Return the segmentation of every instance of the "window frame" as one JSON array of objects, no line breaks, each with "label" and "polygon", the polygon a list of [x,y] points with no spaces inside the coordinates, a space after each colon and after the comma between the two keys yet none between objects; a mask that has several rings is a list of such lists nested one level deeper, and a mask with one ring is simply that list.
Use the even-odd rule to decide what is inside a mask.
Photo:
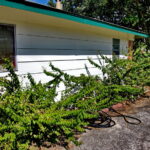
[{"label": "window frame", "polygon": [[[16,44],[17,46],[16,37],[16,25],[15,24],[3,23],[0,22],[0,25],[6,26],[13,27],[13,33],[14,31],[13,38],[13,59],[12,64],[13,62],[14,70],[17,71],[18,70],[17,61],[17,51]],[[0,73],[6,72],[8,71],[2,70],[0,70]]]},{"label": "window frame", "polygon": [[[121,42],[120,39],[114,38],[112,40],[112,55],[114,55],[114,54],[116,55],[115,56],[119,57],[120,55],[120,42]],[[115,53],[115,52],[116,50],[115,51],[114,46],[118,46],[119,48],[118,50],[117,48],[117,52],[119,53],[117,56]],[[118,40],[119,42],[118,41],[119,44],[115,44],[114,40]]]}]

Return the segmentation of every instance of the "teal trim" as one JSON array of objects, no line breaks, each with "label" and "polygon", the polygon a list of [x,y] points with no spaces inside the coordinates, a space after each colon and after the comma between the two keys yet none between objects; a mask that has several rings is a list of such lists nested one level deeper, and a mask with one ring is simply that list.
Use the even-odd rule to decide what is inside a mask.
[{"label": "teal trim", "polygon": [[55,17],[64,19],[69,20],[80,23],[94,26],[105,28],[121,32],[132,34],[138,36],[144,37],[146,38],[150,37],[150,35],[138,32],[132,30],[119,27],[98,21],[91,20],[86,18],[81,18],[76,16],[68,15],[70,14],[65,14],[60,12],[56,12],[51,10],[41,9],[43,8],[37,8],[30,6],[25,5],[20,3],[13,2],[5,0],[0,0],[0,5],[9,7],[19,9],[33,12]]}]

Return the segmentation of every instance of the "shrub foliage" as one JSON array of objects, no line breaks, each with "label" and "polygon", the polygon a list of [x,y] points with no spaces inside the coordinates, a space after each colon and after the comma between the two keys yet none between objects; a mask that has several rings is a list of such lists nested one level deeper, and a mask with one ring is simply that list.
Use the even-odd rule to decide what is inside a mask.
[{"label": "shrub foliage", "polygon": [[[88,126],[90,120],[99,118],[99,112],[101,109],[109,107],[116,103],[126,100],[133,100],[142,93],[142,87],[145,85],[149,85],[150,77],[150,54],[139,49],[135,52],[132,60],[122,59],[116,59],[112,60],[103,56],[99,56],[108,63],[104,66],[96,63],[89,58],[89,62],[101,70],[103,74],[103,79],[99,76],[87,76],[82,74],[78,77],[72,76],[65,73],[51,64],[50,65],[53,71],[53,72],[44,71],[45,74],[50,77],[51,80],[47,83],[35,82],[33,77],[28,73],[27,77],[30,83],[27,87],[23,87],[11,64],[6,60],[4,67],[9,73],[7,77],[0,78],[0,88],[4,90],[0,98],[0,149],[9,150],[22,150],[29,149],[29,145],[35,144],[40,147],[42,145],[46,142],[50,144],[58,144],[66,146],[70,140],[77,144],[78,144],[77,140],[74,135],[79,132],[84,132],[84,127]],[[66,88],[60,101],[56,103],[55,98],[57,95],[56,88],[62,82]]]}]

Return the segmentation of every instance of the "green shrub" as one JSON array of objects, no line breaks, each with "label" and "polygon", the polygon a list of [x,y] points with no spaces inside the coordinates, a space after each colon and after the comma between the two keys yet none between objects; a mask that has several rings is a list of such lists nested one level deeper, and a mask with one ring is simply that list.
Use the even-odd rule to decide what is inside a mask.
[{"label": "green shrub", "polygon": [[[110,85],[114,84],[121,85],[142,86],[149,85],[150,81],[150,52],[148,51],[140,50],[143,48],[138,48],[133,54],[133,59],[118,59],[117,57],[114,59],[113,60],[106,57],[102,55],[100,55],[99,60],[100,64],[96,63],[91,59],[89,59],[89,62],[97,68],[103,73],[103,78],[100,80],[106,85]],[[103,59],[101,60],[107,62],[106,65],[102,65],[100,57]]]},{"label": "green shrub", "polygon": [[8,94],[6,93],[10,94],[15,92],[19,90],[21,86],[20,83],[19,79],[17,75],[14,70],[13,66],[10,62],[9,59],[4,59],[4,63],[3,68],[9,72],[7,76],[8,77],[0,77],[0,87],[2,87],[6,90],[5,94]]},{"label": "green shrub", "polygon": [[[50,66],[53,72],[43,71],[46,75],[53,78],[49,82],[44,84],[40,82],[36,83],[33,78],[29,73],[27,76],[30,84],[26,87],[22,86],[20,81],[11,64],[7,60],[4,66],[9,73],[7,78],[0,78],[0,87],[6,89],[0,98],[0,149],[13,150],[23,150],[28,149],[30,145],[35,144],[40,147],[44,142],[48,142],[51,144],[58,144],[66,146],[70,140],[78,144],[77,140],[74,135],[79,132],[84,132],[86,126],[88,126],[90,121],[99,117],[99,111],[104,108],[107,108],[119,102],[126,100],[135,100],[142,92],[141,86],[148,84],[149,74],[149,53],[135,51],[133,60],[117,59],[113,61],[103,56],[101,57],[107,62],[107,66],[101,66],[93,61],[89,60],[91,63],[102,71],[105,78],[103,79],[97,76],[87,76],[82,74],[78,77],[72,76],[67,74],[50,64]],[[59,102],[55,102],[55,98],[57,94],[56,89],[61,82],[66,86],[61,99]],[[147,78],[143,77],[144,74]]]}]

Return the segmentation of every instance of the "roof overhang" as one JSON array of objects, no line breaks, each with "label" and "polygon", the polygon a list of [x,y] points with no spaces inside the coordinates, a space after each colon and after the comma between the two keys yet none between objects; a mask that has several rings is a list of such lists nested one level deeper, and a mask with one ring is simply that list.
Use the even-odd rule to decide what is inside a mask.
[{"label": "roof overhang", "polygon": [[35,3],[23,0],[0,0],[0,5],[23,10],[33,12],[42,14],[55,17],[64,19],[76,22],[83,24],[85,24],[98,27],[109,29],[121,32],[131,34],[136,36],[134,37],[141,38],[149,38],[150,36],[150,35],[142,32],[137,31],[132,29],[117,25],[102,21],[87,17],[74,14],[54,8],[43,5],[42,5]]}]

